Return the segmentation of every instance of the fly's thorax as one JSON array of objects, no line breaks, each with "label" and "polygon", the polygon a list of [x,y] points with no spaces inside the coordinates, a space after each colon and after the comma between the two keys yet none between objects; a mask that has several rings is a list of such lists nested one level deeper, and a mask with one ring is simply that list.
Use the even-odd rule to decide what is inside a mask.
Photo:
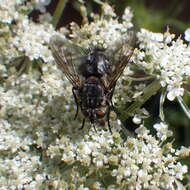
[{"label": "fly's thorax", "polygon": [[80,65],[79,70],[81,73],[83,77],[87,78],[91,76],[94,76],[100,78],[105,74],[109,72],[110,66],[110,65],[105,55],[103,54],[105,53],[102,49],[101,51],[96,49],[92,51],[87,55],[87,56],[83,63]]}]

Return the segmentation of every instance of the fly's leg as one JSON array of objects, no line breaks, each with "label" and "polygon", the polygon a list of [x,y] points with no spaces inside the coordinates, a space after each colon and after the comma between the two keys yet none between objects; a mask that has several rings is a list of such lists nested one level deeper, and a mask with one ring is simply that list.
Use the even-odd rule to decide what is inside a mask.
[{"label": "fly's leg", "polygon": [[112,100],[113,95],[115,88],[115,86],[114,86],[110,93],[108,98],[109,100],[109,106],[111,106],[112,110],[115,111],[115,110]]},{"label": "fly's leg", "polygon": [[115,109],[112,101],[112,97],[115,89],[115,85],[112,90],[110,90],[112,91],[108,93],[107,100],[107,104],[108,108],[107,113],[107,121],[109,130],[112,135],[112,132],[110,122],[110,113],[112,109],[115,113]]},{"label": "fly's leg", "polygon": [[107,119],[108,127],[111,134],[112,134],[112,132],[110,122],[110,109],[111,111],[110,106],[109,104],[108,106]]},{"label": "fly's leg", "polygon": [[81,130],[84,128],[85,121],[85,119],[84,117],[81,127],[78,129]]},{"label": "fly's leg", "polygon": [[97,133],[97,131],[94,123],[92,124],[95,132]]},{"label": "fly's leg", "polygon": [[79,105],[76,93],[77,89],[74,87],[73,86],[72,91],[74,98],[77,110],[76,108],[76,112],[74,118],[75,120],[77,118],[79,107]]},{"label": "fly's leg", "polygon": [[112,101],[112,97],[115,89],[115,84],[114,86],[110,93],[108,94],[107,99],[107,104],[108,108],[107,115],[107,121],[109,130],[112,135],[112,132],[110,122],[110,113],[112,109],[115,113],[115,109]]}]

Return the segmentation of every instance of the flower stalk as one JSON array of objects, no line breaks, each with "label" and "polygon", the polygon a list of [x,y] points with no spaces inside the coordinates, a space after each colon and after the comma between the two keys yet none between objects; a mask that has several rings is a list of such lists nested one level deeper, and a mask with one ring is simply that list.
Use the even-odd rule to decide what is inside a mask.
[{"label": "flower stalk", "polygon": [[159,112],[159,116],[162,121],[165,121],[165,119],[163,105],[165,101],[166,95],[167,93],[166,88],[163,88],[160,98],[160,105]]},{"label": "flower stalk", "polygon": [[177,98],[177,99],[180,105],[185,113],[190,120],[190,110],[183,100],[179,95]]}]

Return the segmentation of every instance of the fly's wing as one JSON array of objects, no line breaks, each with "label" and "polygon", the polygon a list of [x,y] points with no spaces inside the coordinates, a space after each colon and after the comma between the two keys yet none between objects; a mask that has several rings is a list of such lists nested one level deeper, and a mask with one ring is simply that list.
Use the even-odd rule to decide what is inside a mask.
[{"label": "fly's wing", "polygon": [[109,66],[108,66],[106,71],[104,72],[106,73],[102,78],[102,80],[106,89],[108,91],[115,87],[115,85],[119,77],[120,77],[129,61],[133,53],[136,41],[135,34],[132,30],[128,33],[128,37],[127,40],[124,40],[115,51],[109,51],[111,52],[107,54],[108,56],[108,58]]},{"label": "fly's wing", "polygon": [[82,85],[82,77],[79,71],[79,68],[83,58],[84,59],[85,59],[86,53],[82,48],[71,43],[66,39],[58,35],[55,35],[51,37],[50,42],[50,46],[52,53],[53,56],[58,66],[66,76],[73,86],[73,87],[80,88]]}]

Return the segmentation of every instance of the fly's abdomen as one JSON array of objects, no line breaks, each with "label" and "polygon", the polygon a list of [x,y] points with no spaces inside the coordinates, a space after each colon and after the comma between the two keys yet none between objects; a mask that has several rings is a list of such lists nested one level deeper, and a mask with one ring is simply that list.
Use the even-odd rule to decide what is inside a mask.
[{"label": "fly's abdomen", "polygon": [[82,99],[82,103],[83,107],[90,108],[94,109],[100,107],[102,105],[104,97],[104,93],[103,90],[100,85],[95,84],[91,83],[85,83],[83,89],[82,88],[82,93],[81,97]]},{"label": "fly's abdomen", "polygon": [[80,97],[81,95],[81,109],[84,115],[85,116],[90,119],[90,120],[93,124],[94,122],[95,121],[104,117],[106,113],[106,99],[104,89],[100,82],[99,78],[92,76],[88,78],[87,78],[81,90]]}]

